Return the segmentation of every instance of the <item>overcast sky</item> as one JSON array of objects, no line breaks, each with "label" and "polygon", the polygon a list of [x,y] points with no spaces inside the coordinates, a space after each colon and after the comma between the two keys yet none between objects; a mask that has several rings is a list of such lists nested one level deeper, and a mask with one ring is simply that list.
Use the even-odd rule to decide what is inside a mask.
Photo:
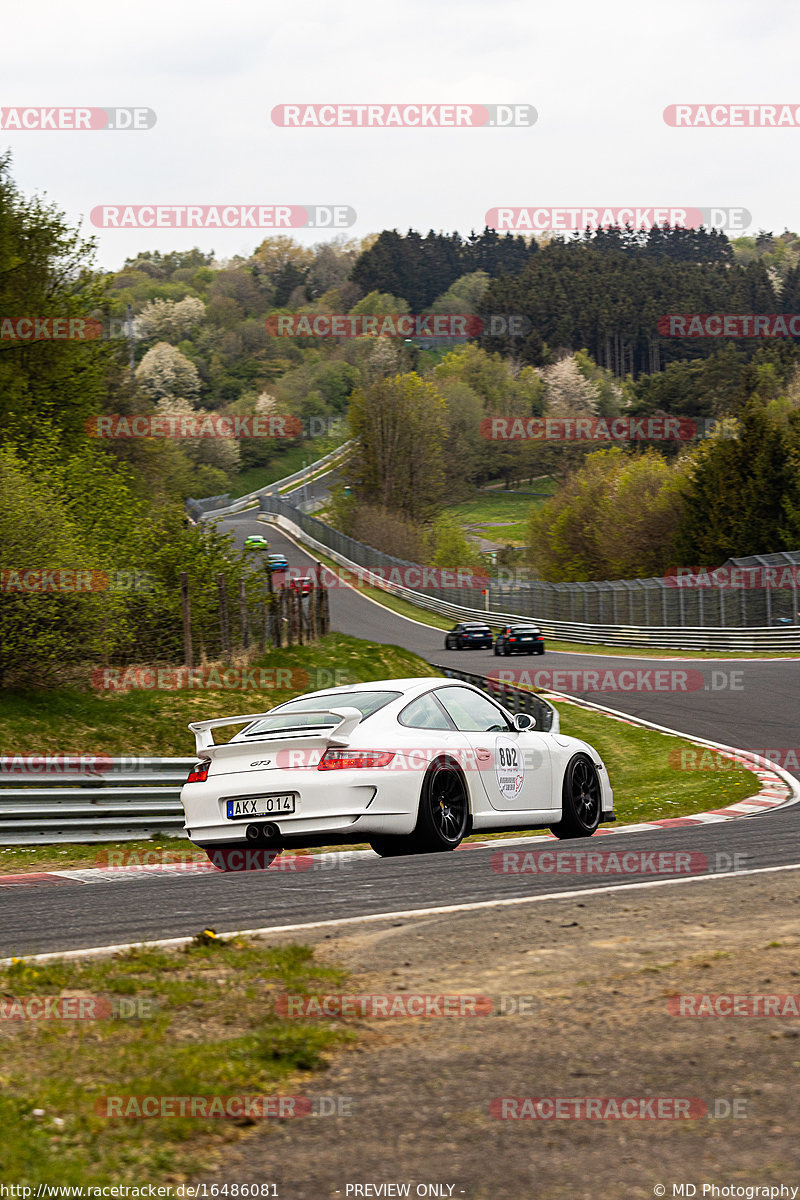
[{"label": "overcast sky", "polygon": [[[0,148],[12,148],[14,180],[24,193],[44,193],[99,243],[99,265],[110,269],[144,249],[213,248],[218,257],[249,253],[270,230],[94,230],[88,216],[97,204],[349,204],[358,216],[348,235],[359,237],[383,228],[480,231],[487,210],[497,206],[740,206],[752,213],[752,229],[799,229],[800,128],[670,128],[661,115],[669,103],[773,103],[800,106],[797,60],[800,8],[794,1],[676,0],[661,6],[530,0],[410,0],[382,5],[378,0],[300,0],[293,4],[254,0],[138,0],[132,4],[38,2],[34,9],[17,8],[3,21],[3,106],[140,106],[156,110],[156,127],[141,131],[0,131]],[[272,124],[273,106],[289,103],[527,103],[537,108],[538,122],[528,129],[288,129]],[[299,229],[293,236],[309,244],[330,235]]]}]

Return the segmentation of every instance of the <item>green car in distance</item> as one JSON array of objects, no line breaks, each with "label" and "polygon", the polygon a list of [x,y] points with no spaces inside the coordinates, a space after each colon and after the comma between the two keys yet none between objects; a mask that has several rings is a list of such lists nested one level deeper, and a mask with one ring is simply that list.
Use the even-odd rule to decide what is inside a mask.
[{"label": "green car in distance", "polygon": [[245,538],[244,545],[244,550],[265,550],[269,548],[269,542],[263,535],[249,535]]}]

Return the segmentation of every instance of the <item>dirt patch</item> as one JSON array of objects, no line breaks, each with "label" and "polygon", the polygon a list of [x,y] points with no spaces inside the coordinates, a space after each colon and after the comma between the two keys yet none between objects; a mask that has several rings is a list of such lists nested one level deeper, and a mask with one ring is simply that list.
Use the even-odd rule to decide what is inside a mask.
[{"label": "dirt patch", "polygon": [[[336,1054],[324,1081],[326,1092],[352,1098],[353,1114],[259,1129],[235,1148],[203,1182],[275,1182],[283,1199],[405,1194],[399,1191],[352,1191],[353,1185],[408,1184],[413,1197],[418,1186],[439,1186],[427,1195],[494,1199],[627,1200],[673,1194],[673,1185],[694,1184],[701,1198],[704,1186],[799,1186],[795,1102],[800,1055],[798,1017],[680,1017],[669,1012],[671,995],[717,993],[800,994],[800,902],[797,870],[533,904],[509,911],[501,909],[366,926],[342,935],[318,934],[319,951],[354,972],[348,992],[486,994],[515,1014],[468,1018],[344,1019],[360,1035],[358,1047]],[[685,1098],[692,1100],[691,1119],[497,1119],[498,1097]]]}]

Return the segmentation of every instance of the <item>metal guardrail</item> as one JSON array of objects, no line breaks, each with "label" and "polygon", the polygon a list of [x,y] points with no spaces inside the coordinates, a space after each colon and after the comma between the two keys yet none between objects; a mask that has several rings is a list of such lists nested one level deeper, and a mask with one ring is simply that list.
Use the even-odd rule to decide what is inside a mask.
[{"label": "metal guardrail", "polygon": [[[318,472],[318,468],[336,465],[341,458],[345,458],[352,446],[352,441],[347,441],[326,455],[305,467],[279,480],[275,481],[245,495],[226,505],[224,502],[229,499],[228,495],[198,500],[190,499],[186,501],[186,505],[195,519],[200,519],[230,515],[241,511],[258,502],[262,496],[280,491],[290,484],[306,481],[313,482]],[[213,504],[217,501],[223,501],[222,505],[218,507]]]},{"label": "metal guardrail", "polygon": [[[28,845],[70,842],[85,843],[123,841],[163,833],[175,837],[183,837],[184,814],[178,795],[195,758],[104,758],[99,769],[92,769],[92,759],[77,760],[85,765],[67,769],[59,769],[63,758],[41,756],[36,759],[41,769],[0,768],[0,843],[8,845]],[[20,756],[20,763],[30,762],[34,756]]]},{"label": "metal guardrail", "polygon": [[[40,769],[0,768],[0,844],[29,846],[72,842],[81,844],[145,839],[157,833],[183,838],[184,814],[179,795],[189,769],[198,758],[104,758],[100,769],[91,769],[92,759],[83,759],[84,766],[61,770],[57,764],[64,761],[63,756],[36,756]],[[536,728],[545,731],[558,728],[558,712],[541,697],[502,682],[432,664],[447,677],[469,682],[493,695],[511,712],[527,712],[536,718]],[[35,756],[19,756],[19,763],[31,762]]]},{"label": "metal guardrail", "polygon": [[[311,534],[309,529],[324,536],[329,527],[317,519],[303,514],[287,502],[273,497],[261,499],[259,519],[277,524],[306,546],[332,559],[369,585],[407,600],[418,607],[455,620],[480,620],[496,628],[511,622],[534,620],[547,638],[584,644],[662,649],[743,652],[773,651],[790,654],[800,652],[800,626],[766,627],[689,627],[639,626],[632,624],[595,624],[547,619],[532,613],[510,608],[502,611],[456,603],[448,598],[456,589],[431,589],[423,593],[391,582],[333,548],[328,537],[324,542]],[[375,555],[397,564],[409,565],[373,550]],[[348,542],[354,541],[331,529],[336,536]]]}]

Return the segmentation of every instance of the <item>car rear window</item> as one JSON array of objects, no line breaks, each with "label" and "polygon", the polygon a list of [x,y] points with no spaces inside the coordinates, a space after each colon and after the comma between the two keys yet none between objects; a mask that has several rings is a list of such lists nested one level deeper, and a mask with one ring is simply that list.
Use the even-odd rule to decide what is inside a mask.
[{"label": "car rear window", "polygon": [[274,710],[266,717],[247,728],[236,738],[249,737],[276,732],[303,732],[334,727],[341,720],[329,712],[331,708],[354,708],[361,712],[363,721],[397,697],[402,693],[391,691],[354,691],[350,693],[329,694],[320,696],[306,696],[290,701]]}]

